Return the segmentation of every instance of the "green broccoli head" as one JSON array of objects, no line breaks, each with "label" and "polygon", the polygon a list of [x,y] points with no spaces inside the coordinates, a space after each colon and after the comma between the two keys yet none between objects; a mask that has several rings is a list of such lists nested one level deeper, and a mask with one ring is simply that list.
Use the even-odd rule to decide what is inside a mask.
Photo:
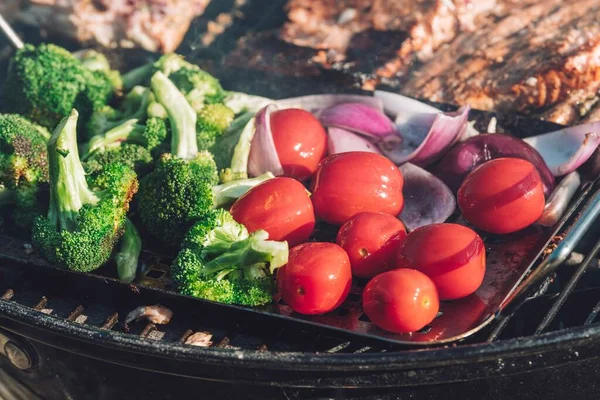
[{"label": "green broccoli head", "polygon": [[183,93],[190,104],[197,111],[201,110],[205,104],[211,104],[222,103],[225,97],[225,92],[217,79],[196,65],[189,64],[168,75],[169,79],[174,82],[178,89]]},{"label": "green broccoli head", "polygon": [[112,69],[106,56],[98,51],[91,49],[86,49],[72,53],[77,59],[81,61],[84,67],[91,71],[97,71],[105,75],[110,82],[115,91],[121,91],[123,87],[123,84],[120,72]]},{"label": "green broccoli head", "polygon": [[105,105],[113,95],[114,88],[107,76],[99,71],[92,71],[88,69],[68,51],[58,46],[50,44],[42,44],[37,47],[29,44],[18,50],[10,63],[7,78],[4,88],[3,96],[6,109],[10,112],[18,113],[45,127],[52,129],[75,107],[81,115],[81,122],[85,123],[91,114]]},{"label": "green broccoli head", "polygon": [[95,153],[86,160],[84,167],[87,173],[93,175],[98,173],[104,169],[106,165],[116,163],[123,164],[134,170],[140,179],[147,174],[153,169],[154,161],[152,154],[148,149],[142,146],[135,144],[124,143],[118,147],[109,149],[105,151]]},{"label": "green broccoli head", "polygon": [[49,187],[49,206],[47,216],[39,216],[34,220],[32,232],[32,241],[47,260],[61,267],[82,272],[89,272],[103,265],[110,257],[114,247],[123,233],[126,213],[130,202],[137,189],[137,179],[134,171],[122,164],[109,164],[96,176],[92,177],[89,184],[78,154],[76,129],[78,114],[74,108],[70,115],[62,120],[55,130],[48,143],[48,154],[50,178]]},{"label": "green broccoli head", "polygon": [[171,276],[176,290],[183,294],[202,298],[213,301],[250,306],[262,305],[272,301],[274,289],[273,271],[287,263],[289,252],[287,242],[269,241],[266,231],[258,231],[250,235],[246,228],[234,220],[229,212],[222,210],[214,210],[196,223],[187,233],[180,251],[171,268]]},{"label": "green broccoli head", "polygon": [[201,150],[210,150],[215,145],[217,138],[225,132],[225,131],[231,124],[234,119],[234,114],[232,110],[223,104],[209,104],[205,106],[198,112],[196,125],[198,149]]},{"label": "green broccoli head", "polygon": [[46,140],[35,125],[19,115],[11,114],[0,114],[0,183],[10,189],[14,189],[24,183],[35,184],[48,181],[48,161],[46,147]]}]

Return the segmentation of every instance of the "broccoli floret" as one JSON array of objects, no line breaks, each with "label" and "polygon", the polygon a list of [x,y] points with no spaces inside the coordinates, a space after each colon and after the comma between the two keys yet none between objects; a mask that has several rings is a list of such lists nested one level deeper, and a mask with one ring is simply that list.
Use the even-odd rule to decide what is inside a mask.
[{"label": "broccoli floret", "polygon": [[118,251],[114,257],[117,268],[118,275],[120,280],[130,283],[134,280],[137,272],[138,261],[142,246],[142,241],[137,229],[131,221],[126,217],[124,232],[120,242]]},{"label": "broccoli floret", "polygon": [[2,216],[12,222],[14,226],[21,230],[30,231],[34,218],[43,213],[47,203],[48,162],[46,147],[46,138],[39,132],[42,128],[18,115],[12,114],[0,114],[0,207],[2,207]]},{"label": "broccoli floret", "polygon": [[83,146],[82,157],[84,161],[91,157],[95,154],[120,147],[123,143],[136,144],[142,146],[151,151],[165,141],[167,137],[167,128],[164,120],[156,118],[151,118],[147,120],[145,125],[139,124],[137,119],[129,120],[103,134],[92,137],[87,145]]},{"label": "broccoli floret", "polygon": [[47,128],[52,129],[75,107],[81,115],[80,126],[84,126],[92,112],[99,109],[107,104],[114,92],[114,88],[109,79],[102,72],[89,70],[76,58],[68,51],[58,46],[50,44],[42,44],[36,47],[29,44],[18,50],[10,63],[3,93],[5,107],[8,112],[18,113]]},{"label": "broccoli floret", "polygon": [[125,96],[118,110],[110,106],[104,106],[93,113],[87,125],[85,135],[88,139],[94,136],[101,135],[116,127],[121,125],[132,119],[136,119],[142,122],[146,120],[147,116],[147,109],[149,105],[153,100],[153,95],[149,88],[136,86]]},{"label": "broccoli floret", "polygon": [[47,216],[40,216],[35,219],[32,232],[32,242],[47,260],[61,267],[80,272],[89,272],[103,265],[110,257],[115,245],[123,234],[126,213],[130,202],[138,187],[137,179],[134,171],[124,165],[116,163],[107,165],[98,175],[91,178],[89,184],[79,158],[76,131],[78,113],[74,108],[69,116],[64,118],[54,131],[48,143],[49,173],[50,177],[49,188],[50,196]]},{"label": "broccoli floret", "polygon": [[139,193],[137,197],[140,219],[147,231],[167,244],[175,246],[180,243],[184,233],[196,221],[214,208],[229,203],[257,184],[271,177],[271,174],[252,179],[232,182],[221,186],[213,187],[218,181],[217,169],[211,152],[197,152],[195,121],[196,115],[177,88],[160,71],[152,79],[152,87],[156,97],[168,112],[172,136],[171,153],[163,154],[152,172],[141,180]]},{"label": "broccoli floret", "polygon": [[247,169],[252,139],[255,131],[253,112],[246,112],[235,118],[223,134],[217,137],[210,150],[215,156],[215,161],[219,170],[220,181],[223,183],[239,179],[244,179],[248,177]]},{"label": "broccoli floret", "polygon": [[188,101],[193,108],[198,111],[202,109],[205,104],[211,104],[222,103],[225,97],[225,92],[217,79],[207,72],[201,69],[198,65],[189,64],[180,68],[176,71],[168,75],[178,88],[185,96]]},{"label": "broccoli floret", "polygon": [[135,171],[139,179],[145,176],[153,169],[154,161],[152,154],[147,148],[136,144],[131,144],[125,143],[118,147],[95,153],[87,159],[84,164],[84,168],[87,173],[93,175],[99,173],[107,164],[118,163],[124,164]]},{"label": "broccoli floret", "polygon": [[91,49],[86,49],[72,53],[74,56],[81,61],[84,67],[92,71],[98,71],[104,74],[111,83],[115,91],[122,91],[123,84],[120,72],[112,69],[106,56],[98,51]]},{"label": "broccoli floret", "polygon": [[223,104],[209,104],[205,106],[198,112],[196,125],[198,149],[201,150],[211,150],[212,146],[214,146],[217,139],[231,124],[234,118],[234,114],[233,111]]},{"label": "broccoli floret", "polygon": [[289,250],[287,242],[268,241],[268,232],[260,230],[250,234],[244,226],[236,222],[227,210],[214,210],[207,214],[191,228],[186,235],[180,251],[171,268],[171,276],[176,289],[180,293],[213,301],[250,306],[257,306],[271,302],[274,292],[273,271],[287,263]]}]

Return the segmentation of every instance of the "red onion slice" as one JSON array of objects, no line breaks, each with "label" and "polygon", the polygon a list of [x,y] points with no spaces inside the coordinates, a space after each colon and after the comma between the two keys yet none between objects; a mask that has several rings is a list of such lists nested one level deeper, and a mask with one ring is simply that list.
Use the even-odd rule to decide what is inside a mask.
[{"label": "red onion slice", "polygon": [[251,145],[248,163],[248,172],[250,176],[258,176],[264,173],[269,172],[276,176],[283,175],[283,169],[276,150],[270,125],[270,119],[271,113],[277,109],[275,105],[271,104],[265,107],[258,112],[255,117],[255,131]]},{"label": "red onion slice", "polygon": [[533,164],[537,169],[544,185],[545,194],[547,195],[554,189],[554,177],[542,157],[536,150],[524,141],[518,138],[504,134],[482,134],[468,139],[452,148],[437,165],[435,173],[441,179],[456,193],[467,174],[480,165],[492,159],[503,157],[513,157],[527,160]]},{"label": "red onion slice", "polygon": [[542,215],[538,221],[542,226],[554,226],[560,219],[563,215],[581,183],[581,179],[579,174],[576,170],[564,177],[549,197],[547,201]]},{"label": "red onion slice", "polygon": [[319,95],[310,95],[284,99],[276,100],[275,103],[280,109],[289,108],[301,108],[318,115],[319,111],[339,104],[348,103],[361,103],[367,105],[380,111],[383,111],[383,105],[382,101],[371,96],[359,95],[337,94],[321,94]]},{"label": "red onion slice", "polygon": [[376,153],[377,154],[382,154],[377,147],[366,139],[354,133],[341,128],[331,127],[328,130],[328,153],[329,155],[347,152],[359,151]]},{"label": "red onion slice", "polygon": [[407,161],[421,166],[425,166],[435,161],[447,151],[467,131],[469,106],[463,106],[456,112],[432,114],[400,114],[395,121],[399,133],[383,136],[377,143],[383,154],[399,166]]},{"label": "red onion slice", "polygon": [[561,176],[572,172],[588,160],[593,154],[600,144],[600,121],[587,124],[566,128],[556,131],[523,139],[529,144],[537,150],[541,155],[550,169],[554,176]]},{"label": "red onion slice", "polygon": [[322,124],[326,126],[332,126],[346,129],[353,132],[360,133],[364,135],[376,137],[391,134],[395,134],[396,129],[393,123],[383,112],[363,103],[342,103],[326,108],[319,113],[319,118]]},{"label": "red onion slice", "polygon": [[405,181],[403,189],[404,201],[404,207],[399,217],[403,222],[409,231],[423,226],[446,221],[454,212],[456,208],[456,201],[454,196],[450,189],[439,179],[430,173],[419,167],[410,163],[405,163],[400,168]]}]

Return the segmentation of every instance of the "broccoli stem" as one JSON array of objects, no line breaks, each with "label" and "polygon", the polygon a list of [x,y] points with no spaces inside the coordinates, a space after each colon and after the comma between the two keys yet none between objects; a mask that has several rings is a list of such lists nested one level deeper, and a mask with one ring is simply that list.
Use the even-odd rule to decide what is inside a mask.
[{"label": "broccoli stem", "polygon": [[[288,247],[287,242],[268,241],[268,232],[260,230],[252,234],[248,238],[231,242],[229,248],[224,250],[222,254],[206,263],[200,272],[203,277],[212,277],[217,273],[221,279],[234,271],[242,270],[244,277],[253,279],[266,276],[264,272],[266,264],[269,263],[271,272],[282,266],[287,261],[288,255]],[[231,266],[236,266],[238,269],[232,269]]]},{"label": "broccoli stem", "polygon": [[216,208],[223,207],[234,202],[236,200],[251,189],[259,184],[275,177],[270,171],[253,178],[236,180],[219,185],[213,187],[214,204]]},{"label": "broccoli stem", "polygon": [[99,199],[94,192],[90,190],[87,183],[84,169],[79,158],[77,143],[77,126],[78,112],[74,108],[69,116],[65,117],[55,129],[48,143],[48,157],[50,200],[48,215],[48,220],[56,226],[57,230],[74,230],[77,226],[77,219],[78,212],[84,204],[96,204]]},{"label": "broccoli stem", "polygon": [[136,228],[130,220],[126,217],[125,222],[125,228],[118,252],[116,253],[115,258],[119,279],[128,283],[132,282],[135,278],[138,265],[138,261],[142,246],[141,238]]},{"label": "broccoli stem", "polygon": [[198,151],[196,133],[196,114],[183,95],[177,88],[162,72],[158,71],[151,77],[151,87],[158,102],[166,109],[172,130],[171,153],[179,158],[188,160],[196,157]]},{"label": "broccoli stem", "polygon": [[133,69],[126,73],[122,75],[123,87],[125,91],[128,91],[134,87],[138,85],[143,85],[151,77],[154,67],[152,63],[149,63]]},{"label": "broccoli stem", "polygon": [[85,161],[89,159],[94,153],[104,151],[117,146],[122,142],[126,141],[129,143],[138,144],[143,146],[147,145],[147,140],[143,134],[144,132],[145,126],[136,123],[139,121],[136,119],[131,119],[118,126],[110,130],[103,135],[97,135],[91,138],[88,144],[87,149],[83,155],[81,160]]}]

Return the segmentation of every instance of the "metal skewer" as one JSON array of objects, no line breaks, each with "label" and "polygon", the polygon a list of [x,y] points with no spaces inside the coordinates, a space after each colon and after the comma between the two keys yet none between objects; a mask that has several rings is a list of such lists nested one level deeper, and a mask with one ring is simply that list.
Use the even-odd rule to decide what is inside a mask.
[{"label": "metal skewer", "polygon": [[24,43],[23,42],[18,35],[0,13],[0,29],[13,46],[16,49],[20,49],[24,47]]}]

